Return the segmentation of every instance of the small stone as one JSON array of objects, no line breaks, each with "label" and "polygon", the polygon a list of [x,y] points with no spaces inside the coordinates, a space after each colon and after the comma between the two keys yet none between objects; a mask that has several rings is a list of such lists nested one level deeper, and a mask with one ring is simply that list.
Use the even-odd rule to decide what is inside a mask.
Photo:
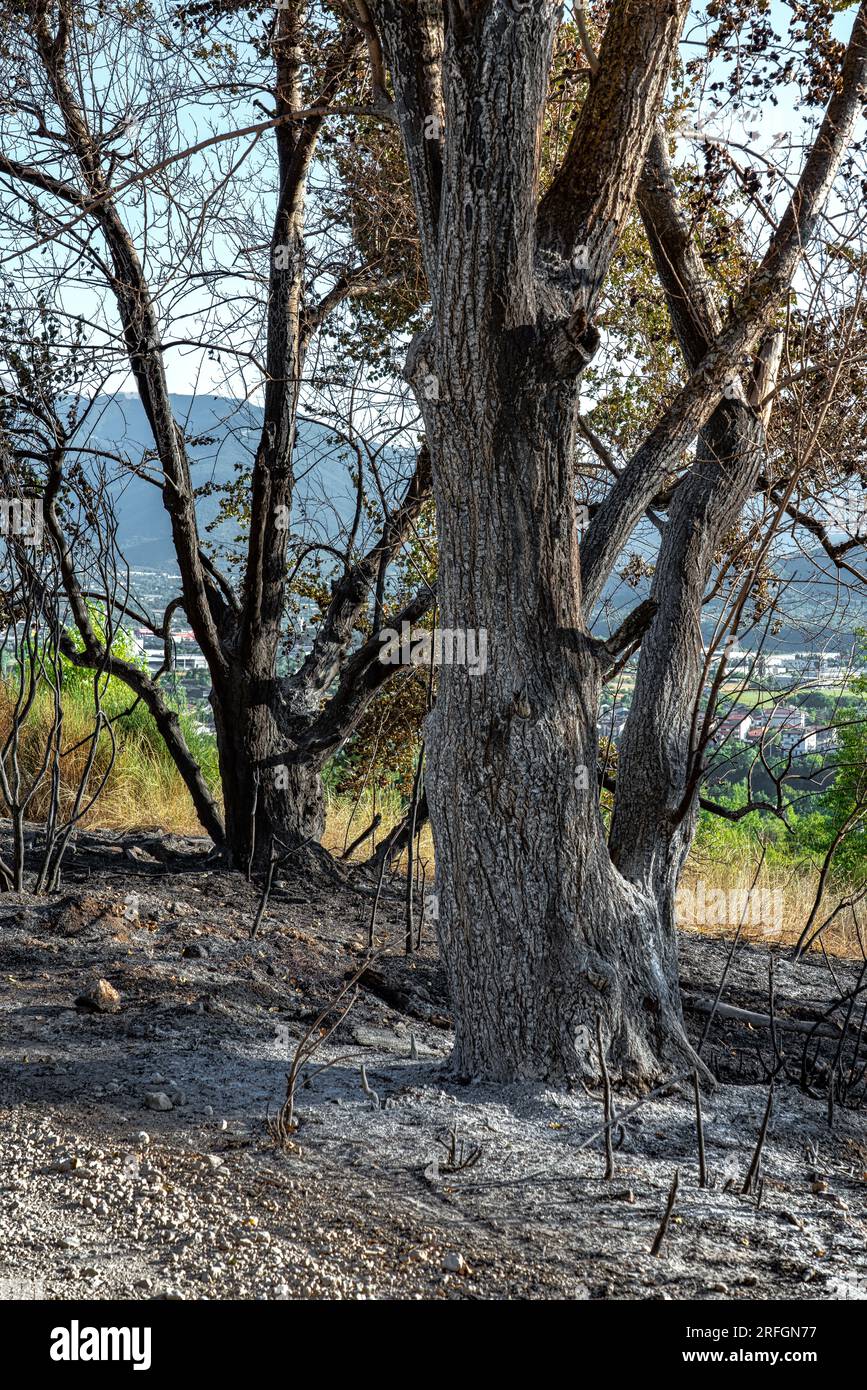
[{"label": "small stone", "polygon": [[155,1105],[150,1108],[163,1109],[180,1107],[186,1104],[186,1096],[181,1087],[171,1080],[152,1082],[146,1089],[146,1095],[157,1094],[162,1095],[170,1102],[170,1106],[160,1105]]},{"label": "small stone", "polygon": [[174,1108],[172,1101],[166,1093],[162,1091],[150,1091],[145,1094],[145,1106],[153,1110],[160,1111],[169,1111]]},{"label": "small stone", "polygon": [[140,1131],[137,1135],[137,1141],[139,1148],[143,1149],[148,1147],[150,1143],[150,1137],[148,1133],[144,1131]]},{"label": "small stone", "polygon": [[451,1251],[444,1257],[442,1267],[444,1272],[448,1273],[463,1274],[468,1272],[468,1267],[463,1257],[460,1253]]},{"label": "small stone", "polygon": [[88,1011],[112,1014],[120,1011],[121,1005],[121,997],[118,991],[104,978],[98,978],[89,985],[87,990],[75,1000],[77,1007]]},{"label": "small stone", "polygon": [[52,1165],[51,1171],[61,1173],[66,1173],[74,1171],[81,1167],[81,1160],[76,1156],[64,1155]]}]

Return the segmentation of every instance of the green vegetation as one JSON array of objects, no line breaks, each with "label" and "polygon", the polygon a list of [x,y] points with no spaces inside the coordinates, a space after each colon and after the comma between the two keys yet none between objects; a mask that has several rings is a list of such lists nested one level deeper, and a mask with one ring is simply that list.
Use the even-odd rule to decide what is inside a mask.
[{"label": "green vegetation", "polygon": [[[102,794],[87,818],[90,822],[114,828],[145,824],[198,834],[201,829],[186,789],[148,710],[118,678],[82,669],[60,656],[62,726],[61,753],[62,804],[68,804],[88,757],[99,707],[106,721],[99,735],[91,785],[98,786],[110,764],[111,770]],[[20,761],[24,779],[32,777],[40,767],[55,721],[55,700],[53,688],[43,679],[20,736]],[[218,792],[219,780],[215,739],[199,732],[181,697],[172,701],[178,711],[188,743],[211,787]],[[10,735],[17,685],[14,669],[8,662],[0,686],[0,737],[5,741]],[[120,630],[113,636],[112,651],[125,660],[136,661],[136,653],[128,636]],[[36,819],[43,813],[49,790],[47,780],[31,804],[30,817]]]}]

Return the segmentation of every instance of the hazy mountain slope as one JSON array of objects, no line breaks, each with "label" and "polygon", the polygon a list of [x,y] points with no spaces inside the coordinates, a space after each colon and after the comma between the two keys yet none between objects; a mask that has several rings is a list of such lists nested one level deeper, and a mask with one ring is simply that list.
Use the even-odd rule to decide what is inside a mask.
[{"label": "hazy mountain slope", "polygon": [[[867,624],[867,592],[841,586],[834,567],[822,552],[792,552],[776,557],[776,570],[787,585],[781,601],[782,630],[772,643],[774,649],[850,645],[854,628]],[[297,481],[291,528],[309,539],[337,541],[355,514],[355,489],[351,474],[356,454],[320,424],[300,422],[296,458]],[[218,488],[236,481],[240,472],[250,467],[263,420],[261,407],[214,396],[171,396],[176,415],[186,432],[196,488]],[[112,488],[123,552],[132,569],[176,570],[168,518],[158,489],[144,479],[126,471],[115,478]],[[91,445],[125,455],[137,465],[152,445],[149,429],[138,397],[132,393],[102,398],[80,437]],[[642,579],[634,589],[615,577],[607,584],[602,603],[612,628],[649,592],[650,579]],[[203,537],[225,549],[231,546],[239,531],[235,523],[221,523],[209,531],[219,512],[219,492],[199,497],[198,510]],[[657,537],[650,525],[638,529],[630,547],[652,563]],[[702,624],[707,635],[712,629],[718,613],[709,605]]]},{"label": "hazy mountain slope", "polygon": [[[172,396],[173,408],[187,435],[195,487],[221,487],[238,479],[239,472],[250,467],[261,427],[262,410],[258,407],[213,396]],[[318,424],[300,423],[296,456],[297,487],[291,527],[319,539],[336,539],[354,513],[355,490],[350,471],[356,455]],[[119,541],[130,567],[163,570],[176,569],[169,522],[160,491],[143,477],[113,469],[112,495],[119,524]],[[149,427],[138,397],[129,393],[101,399],[79,436],[80,443],[124,455],[136,466],[153,446]],[[207,529],[219,515],[219,493],[200,497],[197,508],[203,537],[230,546],[239,529],[234,523],[222,523],[210,534]]]}]

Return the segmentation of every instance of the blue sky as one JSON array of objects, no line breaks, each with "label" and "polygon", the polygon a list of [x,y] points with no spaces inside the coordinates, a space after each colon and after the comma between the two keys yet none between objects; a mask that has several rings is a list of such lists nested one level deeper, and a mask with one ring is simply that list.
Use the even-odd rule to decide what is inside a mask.
[{"label": "blue sky", "polygon": [[[796,147],[802,139],[802,117],[798,109],[798,90],[793,86],[778,92],[779,105],[765,105],[755,119],[749,118],[742,122],[714,115],[709,109],[698,113],[698,124],[708,133],[748,144],[761,153],[772,152],[774,137],[787,136]],[[211,360],[207,351],[169,347],[164,356],[170,387],[174,392],[185,394],[195,392],[228,395],[224,365]],[[203,321],[207,308],[206,292],[193,293],[182,305],[187,317],[170,326],[170,337],[196,337],[196,314]],[[215,121],[219,129],[219,112],[191,109],[180,120],[177,135],[179,142],[201,138]],[[96,301],[86,291],[74,291],[64,296],[64,303],[74,312],[94,310]],[[705,6],[696,4],[694,15],[685,28],[684,57],[695,54],[694,40],[702,35],[695,25]],[[262,115],[251,102],[235,100],[231,107],[233,121],[260,120]],[[772,0],[772,18],[779,32],[785,32],[792,11],[780,0]],[[835,26],[841,38],[849,37],[854,11],[850,9],[838,16]],[[234,253],[227,243],[215,243],[214,252],[225,268],[231,266]],[[268,206],[261,206],[261,241],[266,243],[270,239]],[[110,383],[113,389],[130,389],[131,382],[119,374]],[[203,169],[211,156],[198,156],[192,166]],[[180,178],[186,166],[180,162],[175,168]],[[228,329],[225,340],[231,344],[231,333]],[[266,147],[264,143],[258,149],[263,154]]]}]

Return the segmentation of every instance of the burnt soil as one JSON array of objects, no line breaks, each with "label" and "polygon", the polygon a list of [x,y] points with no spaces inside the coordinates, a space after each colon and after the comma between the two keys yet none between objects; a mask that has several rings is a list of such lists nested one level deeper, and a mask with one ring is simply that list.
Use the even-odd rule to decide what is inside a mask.
[{"label": "burnt soil", "polygon": [[[606,1182],[601,1138],[602,1100],[582,1087],[459,1085],[449,1074],[450,1019],[443,977],[429,929],[417,955],[404,957],[402,888],[386,886],[377,915],[378,958],[361,977],[353,1009],[304,1070],[297,1096],[298,1128],[282,1148],[268,1127],[284,1096],[289,1058],[311,1025],[363,964],[374,889],[366,879],[306,867],[280,877],[255,940],[250,940],[260,889],[221,869],[204,841],[95,832],[79,835],[60,893],[50,898],[5,894],[0,904],[0,1298],[862,1299],[867,1296],[867,1140],[862,1083],[828,1113],[828,1077],[839,1049],[838,1075],[856,1079],[867,1055],[834,1035],[846,1009],[832,1011],[823,1037],[786,1025],[814,1021],[837,995],[858,987],[858,963],[811,957],[797,964],[775,951],[777,1030],[739,1018],[714,1019],[702,1054],[719,1082],[703,1099],[710,1187],[699,1188],[693,1087],[684,1083],[647,1102],[617,1129],[614,1178]],[[699,1040],[731,943],[683,933],[680,943],[689,1032]],[[739,944],[721,997],[727,1006],[767,1014],[769,948]],[[742,1192],[767,1102],[770,1068],[781,1062],[758,1190]],[[120,993],[118,1012],[98,1012],[79,1002],[96,977]],[[676,1168],[680,1182],[673,1218],[658,1258],[649,1254]],[[615,1107],[624,1112],[636,1098],[615,1092]]]}]

